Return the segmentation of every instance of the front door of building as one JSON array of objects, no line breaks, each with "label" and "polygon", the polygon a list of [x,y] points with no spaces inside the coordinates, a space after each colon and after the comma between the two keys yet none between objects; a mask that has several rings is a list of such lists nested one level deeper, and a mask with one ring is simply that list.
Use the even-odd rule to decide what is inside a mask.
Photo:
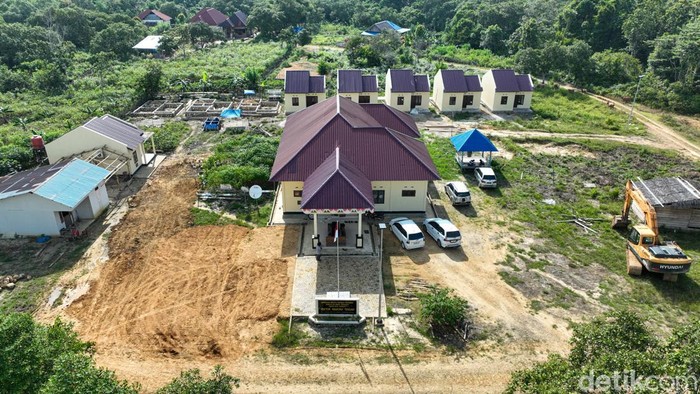
[{"label": "front door of building", "polygon": [[514,106],[514,108],[516,108],[523,105],[524,103],[524,95],[515,95]]},{"label": "front door of building", "polygon": [[318,103],[318,97],[316,96],[307,96],[306,99],[306,107],[310,107],[310,106]]},{"label": "front door of building", "polygon": [[411,97],[411,103],[410,108],[412,109],[416,107],[417,106],[421,106],[422,104],[422,96],[418,95],[414,95],[412,96]]}]

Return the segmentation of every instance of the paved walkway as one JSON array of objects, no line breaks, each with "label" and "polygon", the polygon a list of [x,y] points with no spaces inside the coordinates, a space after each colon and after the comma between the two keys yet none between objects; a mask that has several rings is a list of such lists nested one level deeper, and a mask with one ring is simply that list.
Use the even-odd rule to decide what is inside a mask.
[{"label": "paved walkway", "polygon": [[[307,317],[315,314],[315,296],[326,296],[326,292],[334,292],[338,290],[337,262],[335,256],[324,256],[319,264],[313,255],[296,258],[295,277],[292,298],[292,315]],[[359,312],[362,317],[376,317],[379,306],[379,295],[382,282],[379,277],[379,258],[375,256],[341,256],[339,264],[340,268],[340,291],[349,291],[352,297],[359,297]],[[387,317],[386,306],[386,301],[382,293],[382,305],[381,312],[383,317]]]}]

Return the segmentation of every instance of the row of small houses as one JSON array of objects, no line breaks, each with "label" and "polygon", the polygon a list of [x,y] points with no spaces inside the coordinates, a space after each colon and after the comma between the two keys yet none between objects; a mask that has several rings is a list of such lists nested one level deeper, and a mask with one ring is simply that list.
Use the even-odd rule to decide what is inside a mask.
[{"label": "row of small houses", "polygon": [[[497,69],[487,71],[482,78],[477,75],[466,75],[460,70],[439,70],[433,80],[432,96],[429,78],[426,74],[415,74],[411,69],[389,69],[386,76],[384,100],[386,104],[405,112],[413,110],[428,110],[431,102],[441,112],[479,111],[481,103],[492,111],[509,111],[528,110],[531,104],[534,87],[530,74],[516,74],[513,70]],[[307,70],[287,70],[284,87],[285,99],[285,110],[287,114],[299,111],[323,100],[326,96],[326,78],[321,75],[313,75]],[[378,84],[376,75],[362,75],[361,70],[338,70],[337,91],[339,95],[361,104],[378,102]]]},{"label": "row of small houses", "polygon": [[[237,11],[229,17],[215,8],[207,7],[201,10],[189,20],[189,23],[203,23],[213,27],[220,28],[228,39],[235,38],[244,38],[251,36],[251,31],[248,27],[247,22],[247,15],[241,11]],[[174,23],[172,17],[153,9],[146,9],[137,16],[146,26],[154,26],[165,23],[170,24]]]}]

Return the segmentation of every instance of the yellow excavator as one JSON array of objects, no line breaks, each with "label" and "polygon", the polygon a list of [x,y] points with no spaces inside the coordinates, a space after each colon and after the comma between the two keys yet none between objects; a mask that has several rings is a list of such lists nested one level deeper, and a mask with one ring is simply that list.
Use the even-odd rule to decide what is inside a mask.
[{"label": "yellow excavator", "polygon": [[612,224],[613,229],[627,228],[629,224],[629,213],[634,201],[645,217],[645,224],[634,225],[629,233],[627,241],[627,274],[637,276],[641,275],[644,269],[650,272],[663,273],[663,280],[676,282],[678,274],[683,274],[689,271],[692,261],[674,241],[662,242],[659,237],[656,211],[640,191],[635,189],[632,181],[628,181],[625,190],[625,199],[621,216],[614,216]]}]

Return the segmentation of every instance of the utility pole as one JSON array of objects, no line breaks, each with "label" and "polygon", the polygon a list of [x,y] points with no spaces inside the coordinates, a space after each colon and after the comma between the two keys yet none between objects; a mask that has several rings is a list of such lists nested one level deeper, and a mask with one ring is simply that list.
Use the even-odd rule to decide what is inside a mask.
[{"label": "utility pole", "polygon": [[638,81],[635,94],[633,100],[633,101],[627,123],[627,127],[629,127],[632,121],[634,108],[638,94],[640,88],[640,84],[642,79],[645,75],[643,74],[638,76]]},{"label": "utility pole", "polygon": [[386,223],[380,223],[378,224],[380,231],[380,242],[379,265],[379,284],[378,309],[377,320],[375,324],[376,327],[383,327],[383,321],[381,315],[381,310],[383,290],[383,234],[386,227]]}]

